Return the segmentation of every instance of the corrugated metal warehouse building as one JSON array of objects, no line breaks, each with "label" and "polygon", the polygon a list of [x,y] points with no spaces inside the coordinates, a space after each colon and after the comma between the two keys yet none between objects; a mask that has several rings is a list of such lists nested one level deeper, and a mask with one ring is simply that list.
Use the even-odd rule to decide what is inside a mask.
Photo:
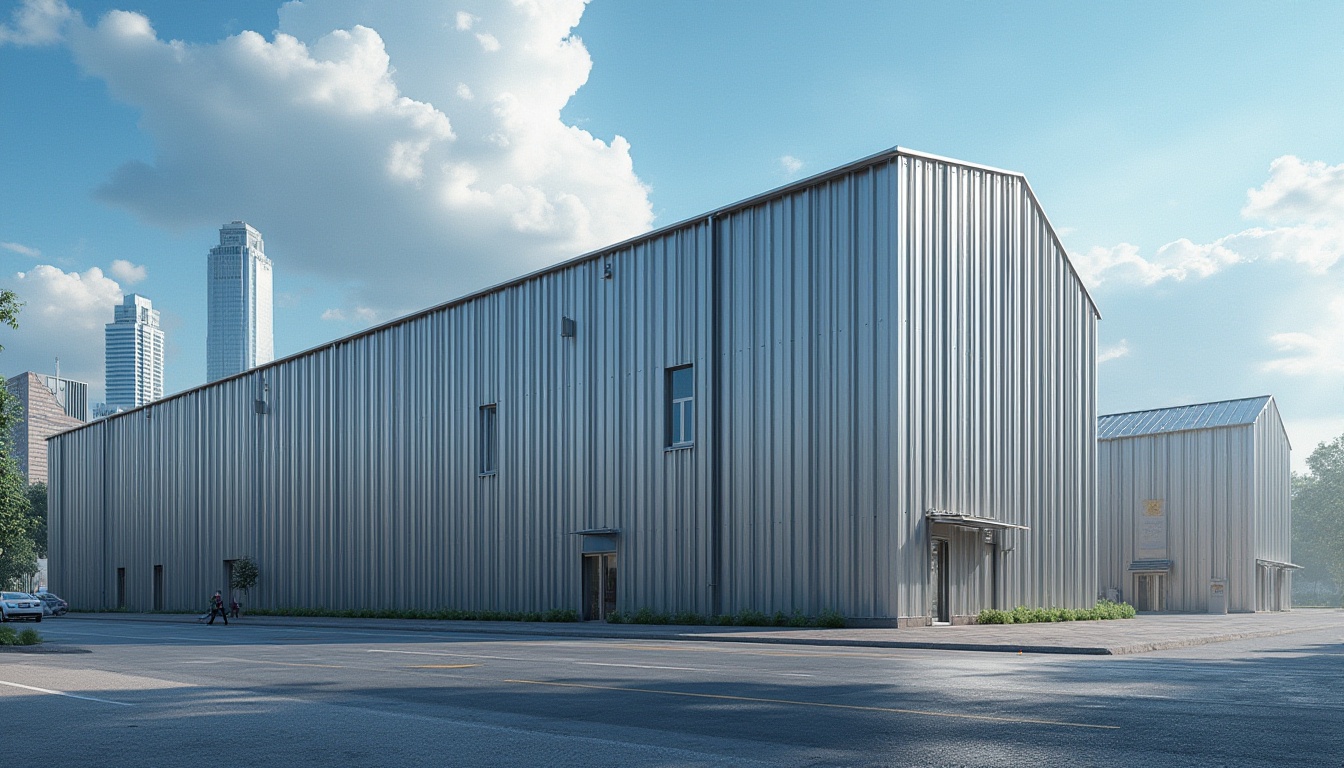
[{"label": "corrugated metal warehouse building", "polygon": [[1140,610],[1213,613],[1289,609],[1291,586],[1291,494],[1290,444],[1273,397],[1261,397],[1102,416],[1099,420],[1099,477],[1100,569],[1103,591],[1114,591]]},{"label": "corrugated metal warehouse building", "polygon": [[209,591],[223,586],[224,561],[252,555],[262,576],[249,601],[263,607],[538,609],[573,608],[596,618],[613,609],[711,613],[833,610],[886,624],[957,620],[993,605],[1084,606],[1096,598],[1095,308],[1023,176],[898,148],[267,365],[62,434],[52,442],[52,585],[79,607],[198,608]]}]

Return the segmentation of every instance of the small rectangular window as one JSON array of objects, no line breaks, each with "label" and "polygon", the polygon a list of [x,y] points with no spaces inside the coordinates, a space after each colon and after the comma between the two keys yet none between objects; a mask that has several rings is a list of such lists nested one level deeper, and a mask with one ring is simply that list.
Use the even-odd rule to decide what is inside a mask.
[{"label": "small rectangular window", "polygon": [[483,475],[493,474],[497,473],[497,442],[496,419],[496,404],[492,404],[479,407],[479,473]]},{"label": "small rectangular window", "polygon": [[685,447],[693,445],[694,439],[694,367],[688,365],[668,370],[666,386],[667,398],[667,447]]}]

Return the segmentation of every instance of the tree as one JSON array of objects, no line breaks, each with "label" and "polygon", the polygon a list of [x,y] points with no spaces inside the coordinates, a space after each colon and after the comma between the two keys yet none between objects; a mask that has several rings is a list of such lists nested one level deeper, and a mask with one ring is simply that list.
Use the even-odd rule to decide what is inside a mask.
[{"label": "tree", "polygon": [[19,407],[17,400],[4,388],[0,386],[0,587],[9,588],[37,571],[37,551],[32,538],[35,525],[30,515],[26,481],[12,455],[12,433]]},{"label": "tree", "polygon": [[[31,537],[33,525],[29,515],[29,504],[26,493],[27,484],[12,455],[14,429],[24,418],[18,400],[4,387],[0,387],[0,586],[6,587],[36,572],[36,554]],[[0,289],[0,323],[18,329],[18,314],[22,304],[11,290]]]},{"label": "tree", "polygon": [[1307,459],[1309,474],[1293,476],[1292,504],[1294,557],[1307,567],[1300,577],[1326,576],[1333,581],[1337,591],[1344,586],[1344,435],[1333,441],[1319,445]]},{"label": "tree", "polygon": [[230,588],[248,593],[258,580],[259,572],[257,565],[251,557],[243,557],[233,563]]},{"label": "tree", "polygon": [[31,522],[31,528],[30,535],[33,541],[38,559],[48,557],[47,500],[47,484],[39,482],[29,486],[26,493],[29,504],[28,516]]}]

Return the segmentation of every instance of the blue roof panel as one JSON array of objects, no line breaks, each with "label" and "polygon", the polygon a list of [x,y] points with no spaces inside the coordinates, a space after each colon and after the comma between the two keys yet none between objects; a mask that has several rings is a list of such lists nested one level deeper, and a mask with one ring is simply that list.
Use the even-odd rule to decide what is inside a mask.
[{"label": "blue roof panel", "polygon": [[1100,416],[1098,420],[1098,439],[1110,439],[1212,428],[1239,426],[1253,424],[1272,397],[1266,396]]}]

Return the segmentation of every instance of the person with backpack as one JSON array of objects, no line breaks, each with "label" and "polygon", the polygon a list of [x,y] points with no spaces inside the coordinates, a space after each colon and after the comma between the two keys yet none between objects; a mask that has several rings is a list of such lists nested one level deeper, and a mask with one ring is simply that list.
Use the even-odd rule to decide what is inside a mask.
[{"label": "person with backpack", "polygon": [[224,619],[224,624],[228,625],[228,618],[220,590],[216,591],[212,597],[210,603],[210,616],[207,624],[213,624],[216,614]]}]

